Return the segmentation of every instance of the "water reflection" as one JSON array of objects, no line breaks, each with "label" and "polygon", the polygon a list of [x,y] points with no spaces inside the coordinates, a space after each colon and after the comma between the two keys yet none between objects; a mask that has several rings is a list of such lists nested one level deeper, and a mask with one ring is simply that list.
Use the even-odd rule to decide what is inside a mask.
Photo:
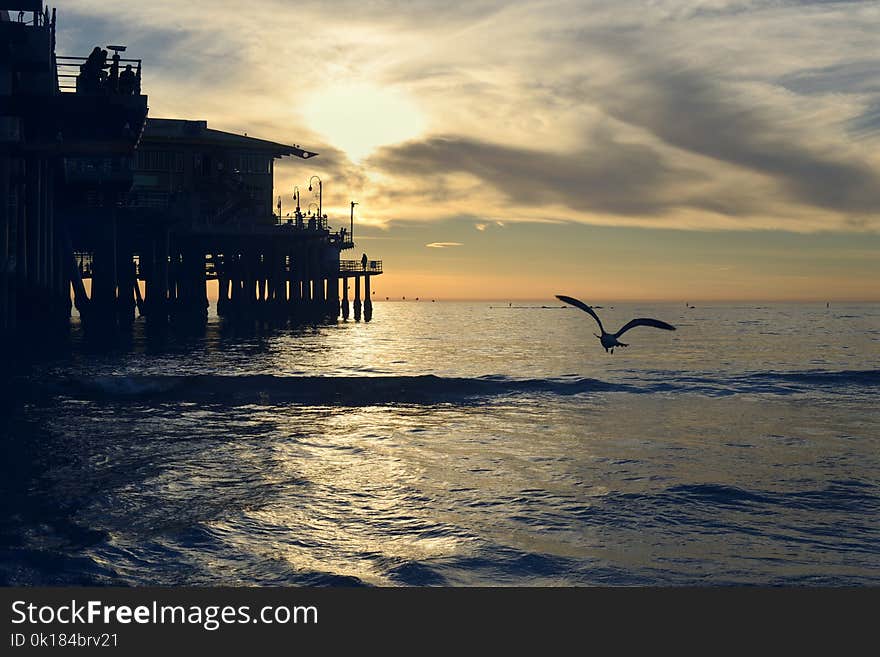
[{"label": "water reflection", "polygon": [[[598,354],[580,316],[557,311],[551,323],[536,309],[509,314],[503,323],[482,305],[380,304],[374,323],[247,329],[212,319],[199,335],[133,333],[129,340],[101,345],[73,330],[67,353],[52,354],[25,372],[3,398],[0,573],[5,583],[535,585],[748,583],[877,584],[880,504],[877,391],[880,356],[872,347],[879,315],[876,307],[854,307],[834,316],[807,308],[688,308],[686,342],[659,344],[647,333],[624,356]],[[426,374],[458,377],[411,380],[402,377]],[[851,351],[829,340],[830,331],[849,344]],[[476,395],[452,395],[456,387],[473,389]],[[628,317],[647,309],[619,308]],[[62,379],[79,385],[45,385]]]}]

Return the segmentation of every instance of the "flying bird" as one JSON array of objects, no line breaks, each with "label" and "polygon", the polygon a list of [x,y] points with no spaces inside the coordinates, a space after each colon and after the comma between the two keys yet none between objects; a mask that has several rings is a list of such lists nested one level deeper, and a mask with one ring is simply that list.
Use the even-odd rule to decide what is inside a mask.
[{"label": "flying bird", "polygon": [[556,295],[559,300],[578,308],[590,314],[597,322],[601,331],[601,335],[594,334],[600,341],[606,352],[613,354],[615,347],[626,347],[630,345],[619,342],[618,338],[627,331],[638,326],[645,326],[674,331],[675,327],[669,324],[659,320],[650,318],[637,318],[630,321],[623,326],[618,332],[611,334],[606,332],[598,315],[594,312],[593,308],[579,300],[571,297],[560,295]]}]

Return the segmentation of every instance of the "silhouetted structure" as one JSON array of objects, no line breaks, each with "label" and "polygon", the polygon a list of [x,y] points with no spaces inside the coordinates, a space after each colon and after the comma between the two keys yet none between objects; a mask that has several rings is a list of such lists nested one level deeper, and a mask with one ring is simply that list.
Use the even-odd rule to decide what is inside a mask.
[{"label": "silhouetted structure", "polygon": [[[86,69],[99,80],[96,88],[76,94],[76,84],[68,82],[82,73],[63,74],[67,64],[55,55],[55,12],[49,13],[38,0],[22,1],[0,0],[0,196],[4,200],[0,205],[0,330],[10,330],[23,321],[43,325],[54,319],[67,319],[70,311],[70,280],[73,272],[68,225],[55,200],[66,196],[71,184],[85,184],[94,195],[108,195],[126,185],[120,178],[120,166],[133,152],[147,112],[146,97],[134,92],[124,97],[100,88],[100,49]],[[9,18],[9,10],[30,13],[23,21],[13,23]],[[69,58],[79,70],[90,58]],[[75,179],[92,165],[91,180]],[[103,184],[104,171],[110,180]]]},{"label": "silhouetted structure", "polygon": [[[106,46],[113,54],[108,65],[107,51],[97,46],[88,57],[55,57],[55,18],[37,2],[0,0],[0,173],[0,192],[6,201],[0,205],[0,330],[11,330],[19,319],[69,318],[71,282],[76,306],[85,323],[107,326],[131,323],[137,309],[152,320],[204,318],[207,312],[206,279],[219,280],[218,314],[241,317],[348,317],[348,279],[354,279],[356,300],[360,300],[360,278],[364,279],[369,299],[369,277],[383,273],[380,260],[359,267],[357,262],[340,260],[341,251],[352,248],[351,232],[330,230],[319,200],[317,213],[302,214],[297,197],[296,216],[286,222],[272,213],[274,162],[287,155],[307,159],[317,154],[297,147],[207,128],[207,122],[147,118],[147,97],[141,94],[142,61],[122,58],[125,46]],[[32,20],[12,23],[7,10],[32,11]],[[83,279],[91,279],[90,293]],[[340,306],[340,279],[344,298]]]},{"label": "silhouetted structure", "polygon": [[145,296],[139,305],[133,286],[117,286],[122,296],[116,301],[130,317],[136,304],[147,317],[197,318],[206,316],[206,278],[218,279],[218,312],[221,316],[306,319],[348,317],[347,302],[340,304],[339,281],[354,277],[359,291],[359,281],[382,273],[381,261],[355,272],[354,262],[341,261],[341,252],[354,246],[342,230],[335,232],[328,227],[326,215],[303,215],[298,206],[294,217],[285,221],[272,213],[274,161],[288,155],[308,159],[317,154],[292,146],[207,128],[207,122],[148,118],[133,166],[133,186],[117,216],[134,243],[144,247],[125,255],[139,260],[138,277],[145,282]]}]

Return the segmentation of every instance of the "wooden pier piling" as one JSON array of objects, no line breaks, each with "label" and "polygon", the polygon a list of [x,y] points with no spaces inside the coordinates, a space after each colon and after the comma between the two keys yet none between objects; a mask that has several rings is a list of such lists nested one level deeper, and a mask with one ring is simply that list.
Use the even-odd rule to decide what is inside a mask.
[{"label": "wooden pier piling", "polygon": [[343,277],[342,279],[343,297],[341,307],[341,315],[344,320],[348,320],[350,315],[349,296],[348,290],[349,288],[349,281],[348,277]]},{"label": "wooden pier piling", "polygon": [[364,278],[365,288],[364,311],[364,320],[367,322],[371,321],[372,317],[373,307],[372,308],[371,294],[370,275],[365,273]]}]

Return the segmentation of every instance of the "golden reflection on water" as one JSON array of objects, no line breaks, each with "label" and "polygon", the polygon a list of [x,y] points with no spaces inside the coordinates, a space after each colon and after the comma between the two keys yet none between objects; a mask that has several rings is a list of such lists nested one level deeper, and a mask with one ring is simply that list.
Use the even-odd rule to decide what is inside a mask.
[{"label": "golden reflection on water", "polygon": [[[876,428],[880,419],[867,384],[814,384],[761,378],[779,359],[783,370],[875,368],[876,351],[823,348],[844,320],[812,311],[785,320],[775,309],[718,309],[720,327],[699,323],[695,313],[674,337],[639,333],[631,351],[610,357],[597,350],[580,315],[561,314],[546,326],[517,313],[504,325],[487,322],[487,312],[462,306],[452,335],[442,316],[450,307],[417,313],[400,305],[393,320],[230,337],[215,326],[204,352],[219,361],[206,364],[188,352],[111,363],[112,379],[150,367],[150,375],[210,370],[198,383],[219,391],[191,404],[185,390],[166,404],[124,397],[119,404],[68,400],[63,412],[43,421],[84,466],[55,472],[63,492],[88,482],[109,482],[77,512],[80,524],[108,532],[90,556],[133,583],[174,577],[173,583],[308,583],[308,573],[354,577],[371,584],[554,584],[631,583],[768,582],[817,573],[866,580],[877,528],[862,517],[875,510]],[[425,402],[400,404],[391,385],[378,406],[357,391],[392,374],[583,380],[582,392],[570,395],[565,386],[510,395],[501,389],[485,397],[441,401],[457,381],[428,385]],[[345,398],[297,403],[306,380],[300,376],[345,376]],[[848,323],[854,343],[871,315]],[[760,333],[784,321],[791,324],[782,335]],[[754,368],[760,376],[740,378]]]},{"label": "golden reflection on water", "polygon": [[[811,474],[829,451],[827,440],[810,440],[810,428],[823,411],[807,403],[754,401],[612,394],[601,400],[585,398],[550,422],[536,416],[534,406],[505,402],[484,413],[458,407],[276,407],[253,411],[254,420],[276,424],[271,447],[272,481],[304,483],[282,487],[261,506],[246,511],[240,520],[231,521],[227,536],[242,552],[285,561],[293,571],[344,574],[374,585],[394,584],[393,569],[413,563],[428,563],[451,584],[505,584],[485,573],[463,573],[443,566],[479,556],[485,560],[487,546],[514,546],[519,552],[598,563],[612,562],[635,570],[650,563],[663,564],[684,560],[697,570],[718,563],[736,563],[758,550],[767,558],[788,559],[791,574],[809,572],[808,548],[751,545],[749,535],[707,530],[696,541],[685,524],[679,533],[668,507],[656,507],[657,521],[670,524],[667,532],[645,531],[635,513],[651,513],[650,508],[633,510],[643,495],[662,495],[677,482],[739,487],[747,476],[757,489],[773,491],[781,468]],[[531,584],[565,584],[565,575],[551,573],[531,576]],[[733,506],[727,513],[748,526],[756,517]],[[804,522],[808,516],[792,510],[790,522]],[[804,439],[789,440],[793,427]],[[603,521],[590,522],[594,510]],[[607,498],[613,488],[618,502]]]},{"label": "golden reflection on water", "polygon": [[[565,457],[559,455],[558,427],[539,424],[530,445],[524,449],[521,443],[522,424],[531,417],[530,409],[514,409],[509,426],[495,425],[488,417],[480,431],[474,432],[473,414],[450,406],[434,408],[342,407],[294,407],[252,410],[253,421],[275,423],[271,445],[272,480],[278,482],[306,482],[300,486],[286,486],[264,505],[246,511],[236,531],[225,521],[214,525],[243,552],[256,550],[262,558],[283,559],[296,571],[328,572],[355,577],[373,585],[389,584],[388,571],[396,565],[425,561],[441,565],[444,560],[468,558],[488,542],[517,545],[521,549],[573,557],[583,556],[584,532],[544,532],[540,526],[520,526],[503,517],[508,505],[536,485],[536,475],[543,479],[542,485],[567,495],[574,484],[588,498],[605,494],[604,486],[584,485],[552,467]],[[497,515],[497,523],[488,522],[479,532],[468,529]],[[542,442],[552,457],[542,461]],[[581,445],[582,457],[590,452]]]},{"label": "golden reflection on water", "polygon": [[[416,483],[425,478],[416,461],[401,458],[399,434],[412,429],[411,424],[381,408],[290,408],[288,413],[271,415],[278,433],[288,438],[274,441],[272,448],[276,467],[275,478],[306,481],[307,485],[295,488],[295,496],[285,495],[262,508],[247,512],[252,521],[273,530],[263,551],[287,561],[294,569],[352,576],[373,584],[388,584],[383,572],[395,560],[432,559],[460,553],[463,541],[455,536],[420,536],[419,532],[437,523],[429,503],[419,500]],[[390,431],[384,435],[376,433],[376,426],[388,427]],[[299,545],[297,536],[309,536]]]}]

